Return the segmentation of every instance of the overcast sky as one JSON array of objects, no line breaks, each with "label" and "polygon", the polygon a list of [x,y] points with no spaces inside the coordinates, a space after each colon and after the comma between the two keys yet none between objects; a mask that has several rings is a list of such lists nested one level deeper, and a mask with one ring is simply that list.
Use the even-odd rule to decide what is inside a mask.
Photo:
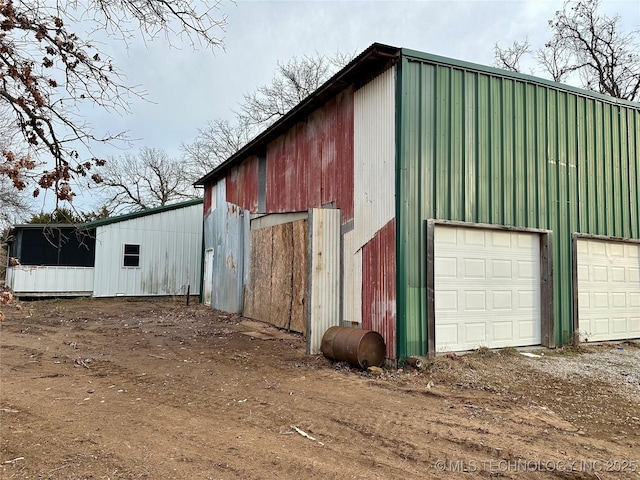
[{"label": "overcast sky", "polygon": [[[493,45],[498,40],[504,46],[528,36],[532,46],[538,46],[548,37],[547,22],[563,4],[563,0],[482,1],[247,1],[223,2],[219,13],[227,16],[227,26],[221,34],[226,49],[192,51],[188,45],[170,49],[164,40],[130,45],[128,49],[122,44],[111,42],[107,48],[118,68],[127,75],[129,84],[140,85],[148,92],[147,101],[133,100],[130,116],[108,115],[98,110],[86,112],[87,120],[98,133],[128,131],[130,137],[138,139],[133,151],[143,146],[165,149],[172,157],[180,156],[180,145],[192,141],[206,121],[216,118],[230,118],[244,95],[271,79],[277,62],[316,52],[329,55],[339,51],[361,52],[374,41],[487,65],[493,64]],[[603,0],[602,11],[611,14],[620,14],[626,30],[640,29],[640,0]],[[78,189],[79,196],[74,203],[77,208],[88,209],[98,207],[91,204],[89,192]],[[119,156],[121,151],[111,148],[98,151],[103,156]]]}]

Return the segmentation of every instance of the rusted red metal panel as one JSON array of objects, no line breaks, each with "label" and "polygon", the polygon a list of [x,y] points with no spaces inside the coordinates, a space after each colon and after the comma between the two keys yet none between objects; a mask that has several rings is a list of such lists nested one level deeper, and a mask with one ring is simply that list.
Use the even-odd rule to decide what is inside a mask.
[{"label": "rusted red metal panel", "polygon": [[336,190],[337,192],[337,180],[342,172],[338,171],[336,167],[339,144],[340,132],[338,131],[337,118],[338,116],[336,98],[332,98],[325,106],[321,120],[319,123],[318,142],[320,145],[320,151],[322,174],[321,178],[322,190],[322,204],[329,204],[337,201]]},{"label": "rusted red metal panel", "polygon": [[343,92],[336,97],[338,114],[336,124],[337,131],[336,136],[338,139],[337,143],[340,147],[337,151],[337,177],[336,181],[337,189],[336,193],[337,197],[337,207],[341,209],[342,217],[342,224],[346,223],[354,219],[354,101],[353,90],[350,89]]},{"label": "rusted red metal panel", "polygon": [[342,211],[342,224],[353,218],[353,90],[349,88],[325,104],[308,117],[306,122],[300,122],[283,135],[268,145],[266,166],[267,172],[266,213],[301,211],[333,203]]},{"label": "rusted red metal panel", "polygon": [[307,126],[307,138],[305,146],[300,159],[305,163],[308,181],[305,200],[308,208],[313,207],[317,208],[322,206],[322,172],[321,145],[317,135],[317,131],[324,115],[324,108],[315,113],[311,116]]},{"label": "rusted red metal panel", "polygon": [[284,184],[284,180],[286,161],[284,154],[285,135],[279,137],[274,141],[268,144],[267,151],[266,186],[266,213],[270,213],[279,212],[278,206],[282,204],[280,193],[276,187]]},{"label": "rusted red metal panel", "polygon": [[377,232],[373,239],[362,248],[362,323],[363,329],[372,330],[381,334],[385,340],[386,346],[386,359],[396,359],[396,273],[395,218]]},{"label": "rusted red metal panel", "polygon": [[231,170],[226,177],[226,198],[227,202],[240,206],[253,212],[257,212],[258,202],[258,156],[252,156]]}]

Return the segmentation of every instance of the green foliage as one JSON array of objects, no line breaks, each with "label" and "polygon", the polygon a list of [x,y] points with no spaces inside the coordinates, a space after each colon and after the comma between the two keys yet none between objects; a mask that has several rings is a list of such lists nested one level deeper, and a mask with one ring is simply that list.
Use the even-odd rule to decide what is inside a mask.
[{"label": "green foliage", "polygon": [[41,212],[32,216],[26,223],[33,224],[79,224],[109,217],[111,212],[106,206],[102,206],[98,211],[83,212],[64,207],[55,208],[52,212]]}]

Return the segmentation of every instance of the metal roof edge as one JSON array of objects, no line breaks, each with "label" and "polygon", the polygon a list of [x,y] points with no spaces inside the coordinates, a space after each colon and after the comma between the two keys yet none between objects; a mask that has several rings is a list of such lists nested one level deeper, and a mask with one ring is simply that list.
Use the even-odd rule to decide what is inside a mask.
[{"label": "metal roof edge", "polygon": [[16,224],[11,227],[11,229],[18,228],[24,229],[27,228],[43,228],[47,227],[58,228],[75,228],[82,227],[91,228],[86,226],[82,223],[78,224],[62,223],[28,223],[26,224]]},{"label": "metal roof edge", "polygon": [[237,152],[194,183],[193,186],[200,186],[220,176],[229,168],[240,162],[249,156],[257,153],[266,148],[266,144],[283,133],[302,117],[319,107],[333,95],[338,93],[367,73],[367,61],[374,60],[387,61],[400,58],[401,48],[379,43],[375,42],[334,75],[316,90],[268,128],[262,132]]},{"label": "metal roof edge", "polygon": [[409,59],[448,66],[458,67],[462,69],[475,71],[492,75],[524,81],[530,83],[541,85],[577,94],[581,96],[588,97],[619,105],[629,106],[636,109],[640,109],[640,103],[618,98],[592,91],[587,90],[535,76],[518,72],[514,72],[493,67],[422,52],[410,49],[402,48],[402,56]]},{"label": "metal roof edge", "polygon": [[164,212],[196,205],[200,204],[204,202],[203,198],[196,199],[162,206],[121,215],[92,221],[79,225],[85,228],[93,228],[128,220]]}]

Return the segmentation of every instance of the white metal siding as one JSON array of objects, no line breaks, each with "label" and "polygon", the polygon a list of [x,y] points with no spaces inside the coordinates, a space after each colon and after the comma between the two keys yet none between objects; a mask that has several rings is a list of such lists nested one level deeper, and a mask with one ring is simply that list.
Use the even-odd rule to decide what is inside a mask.
[{"label": "white metal siding", "polygon": [[435,277],[435,339],[437,351],[464,351],[486,346],[492,348],[511,346],[539,345],[541,341],[540,240],[537,234],[475,228],[436,226],[434,235]]},{"label": "white metal siding", "polygon": [[343,309],[342,320],[348,324],[351,323],[362,324],[362,250],[360,249],[354,253],[354,235],[353,230],[343,235]]},{"label": "white metal siding", "polygon": [[601,341],[640,338],[640,245],[591,239],[577,239],[578,308],[579,330],[581,337],[590,341]]},{"label": "white metal siding", "polygon": [[395,217],[395,94],[396,72],[394,67],[384,72],[355,92],[354,98],[354,243],[357,251],[370,241],[379,230]]},{"label": "white metal siding", "polygon": [[41,266],[18,266],[7,269],[7,284],[17,296],[27,296],[31,294],[58,296],[91,295],[94,283],[94,268],[90,267]]},{"label": "white metal siding", "polygon": [[218,200],[218,184],[214,184],[211,188],[210,190],[211,200],[211,210],[215,210],[217,208]]},{"label": "white metal siding", "polygon": [[328,209],[312,209],[310,217],[310,244],[311,248],[310,257],[309,292],[308,299],[310,307],[307,334],[307,353],[314,354],[320,353],[320,349],[322,337],[328,328],[340,325],[340,210]]},{"label": "white metal siding", "polygon": [[[129,296],[168,295],[179,295],[185,293],[189,284],[191,294],[198,294],[200,285],[202,229],[203,204],[190,206],[158,213],[97,227],[96,234],[96,248],[94,296],[99,297],[122,295]],[[133,244],[140,245],[140,267],[123,267],[123,249],[125,244]]]},{"label": "white metal siding", "polygon": [[213,278],[213,270],[214,248],[209,248],[205,250],[204,262],[203,285],[203,303],[206,305],[211,306],[212,302]]}]

